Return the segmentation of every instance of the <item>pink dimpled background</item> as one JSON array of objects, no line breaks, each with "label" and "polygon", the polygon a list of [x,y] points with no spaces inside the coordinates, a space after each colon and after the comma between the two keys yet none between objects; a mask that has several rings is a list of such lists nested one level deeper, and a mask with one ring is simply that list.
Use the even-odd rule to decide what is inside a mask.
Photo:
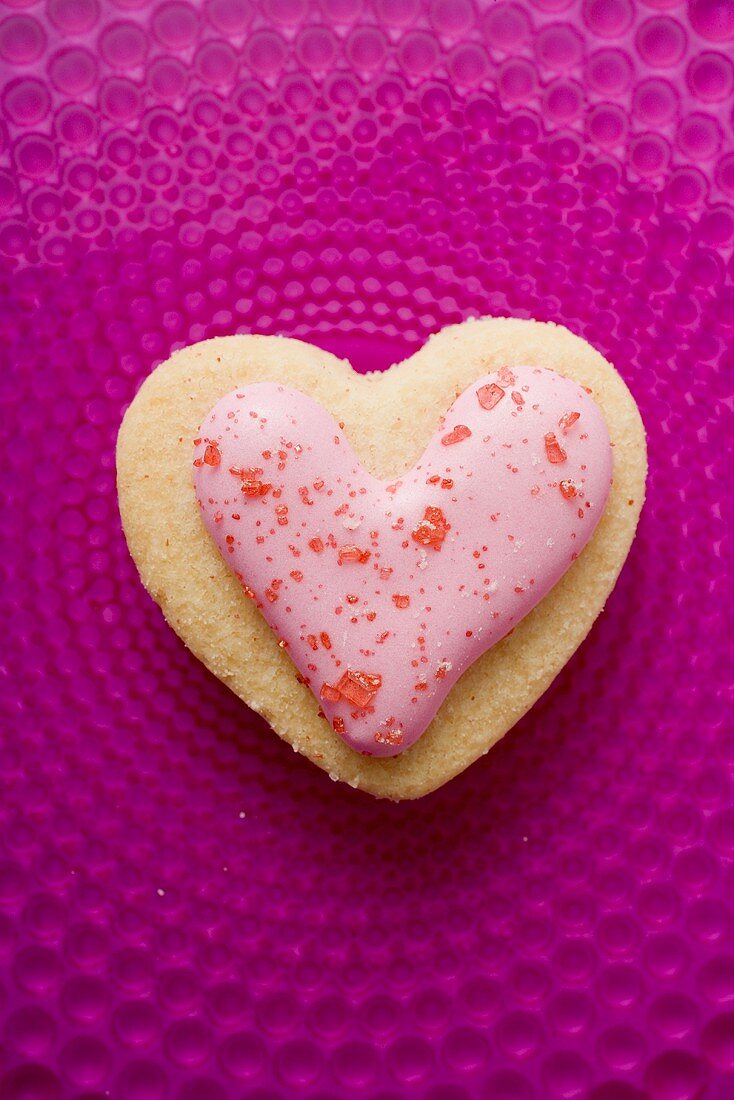
[{"label": "pink dimpled background", "polygon": [[[2,403],[2,723],[0,729],[0,1097],[4,1100],[331,1100],[349,1096],[396,1100],[729,1100],[734,1094],[734,741],[731,725],[730,516],[734,311],[734,7],[730,0],[169,0],[6,0],[0,16],[0,391]],[[614,360],[637,398],[649,433],[651,473],[638,539],[603,617],[544,698],[492,753],[447,787],[417,804],[381,804],[339,785],[295,755],[189,655],[140,586],[120,530],[114,483],[114,441],[122,414],[143,378],[176,347],[217,334],[254,331],[306,337],[370,370],[409,354],[440,326],[485,313],[562,321]]]}]

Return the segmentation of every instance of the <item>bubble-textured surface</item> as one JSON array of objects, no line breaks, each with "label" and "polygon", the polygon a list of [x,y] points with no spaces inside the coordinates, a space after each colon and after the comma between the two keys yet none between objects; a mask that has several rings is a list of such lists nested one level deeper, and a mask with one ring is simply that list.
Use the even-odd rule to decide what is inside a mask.
[{"label": "bubble-textured surface", "polygon": [[[734,1094],[734,793],[728,576],[734,301],[734,9],[728,0],[319,0],[107,0],[7,0],[0,16],[0,167],[3,683],[0,746],[0,1096],[5,1100],[204,1100],[413,1096],[425,1100],[724,1100]],[[352,357],[361,369],[388,366],[444,324],[487,313],[560,320],[612,358],[634,391],[650,434],[649,498],[631,556],[601,621],[548,693],[496,750],[443,790],[416,804],[384,805],[335,784],[289,751],[186,652],[142,591],[120,533],[114,489],[114,439],[124,409],[144,376],[176,346],[241,330],[300,336]]]}]

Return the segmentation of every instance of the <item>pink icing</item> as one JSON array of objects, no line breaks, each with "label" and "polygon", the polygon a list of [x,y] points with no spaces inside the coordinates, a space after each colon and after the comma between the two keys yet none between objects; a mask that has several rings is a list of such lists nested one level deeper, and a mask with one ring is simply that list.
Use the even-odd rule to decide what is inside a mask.
[{"label": "pink icing", "polygon": [[608,431],[600,409],[582,386],[553,372],[528,366],[503,370],[478,380],[455,401],[415,467],[394,481],[379,481],[364,469],[332,416],[309,396],[279,384],[252,384],[221,399],[204,421],[195,448],[195,485],[205,524],[223,556],[264,615],[337,732],[358,752],[391,757],[419,739],[460,674],[518,623],[551,588],[579,554],[601,517],[611,483],[612,461]]}]

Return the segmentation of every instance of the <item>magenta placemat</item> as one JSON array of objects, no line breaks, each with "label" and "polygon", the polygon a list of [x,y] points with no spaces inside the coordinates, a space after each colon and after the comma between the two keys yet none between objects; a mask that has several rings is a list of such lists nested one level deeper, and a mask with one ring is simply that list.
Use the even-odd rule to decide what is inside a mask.
[{"label": "magenta placemat", "polygon": [[[734,1096],[734,805],[731,712],[731,553],[725,525],[731,489],[734,196],[734,6],[730,0],[535,0],[528,2],[381,0],[169,0],[7,0],[0,23],[0,249],[2,253],[2,729],[0,733],[0,1097],[4,1100],[264,1100],[355,1096],[436,1100],[725,1100]],[[217,334],[254,331],[307,337],[371,370],[409,353],[441,325],[484,313],[560,320],[613,359],[635,394],[650,434],[649,498],[630,558],[602,619],[550,691],[492,753],[443,790],[416,804],[384,805],[337,785],[294,754],[188,654],[141,588],[121,536],[114,485],[114,441],[122,413],[145,375],[175,347]]]}]

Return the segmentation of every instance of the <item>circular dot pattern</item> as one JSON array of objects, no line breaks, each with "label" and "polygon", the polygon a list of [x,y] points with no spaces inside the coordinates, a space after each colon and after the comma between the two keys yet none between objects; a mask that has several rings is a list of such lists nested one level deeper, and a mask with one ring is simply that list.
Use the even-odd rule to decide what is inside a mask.
[{"label": "circular dot pattern", "polygon": [[[0,16],[0,288],[2,444],[0,591],[4,628],[0,770],[0,1096],[5,1100],[258,1100],[412,1096],[426,1100],[721,1100],[734,1094],[733,747],[725,688],[730,676],[728,494],[734,323],[734,9],[728,0],[321,0],[46,0],[9,0]],[[545,696],[492,753],[447,787],[417,804],[383,805],[340,787],[289,751],[186,652],[142,590],[121,536],[115,495],[114,440],[123,411],[150,370],[183,344],[236,331],[296,335],[375,370],[411,353],[441,326],[486,313],[564,322],[615,362],[635,393],[648,429],[651,470],[640,532],[604,616]]]}]

